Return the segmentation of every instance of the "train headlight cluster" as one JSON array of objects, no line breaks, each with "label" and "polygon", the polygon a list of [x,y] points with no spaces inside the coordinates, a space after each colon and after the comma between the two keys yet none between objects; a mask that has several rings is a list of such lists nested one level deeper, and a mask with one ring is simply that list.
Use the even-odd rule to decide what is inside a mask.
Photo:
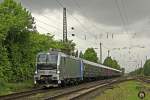
[{"label": "train headlight cluster", "polygon": [[35,74],[37,74],[37,71],[35,71]]},{"label": "train headlight cluster", "polygon": [[61,72],[58,70],[57,73],[58,74]]}]

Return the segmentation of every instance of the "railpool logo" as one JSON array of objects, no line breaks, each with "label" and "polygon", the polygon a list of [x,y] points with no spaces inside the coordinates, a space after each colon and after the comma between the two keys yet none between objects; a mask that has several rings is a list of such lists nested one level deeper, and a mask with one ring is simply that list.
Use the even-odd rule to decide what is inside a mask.
[{"label": "railpool logo", "polygon": [[138,96],[140,99],[144,99],[145,97],[145,92],[143,91],[139,91]]}]

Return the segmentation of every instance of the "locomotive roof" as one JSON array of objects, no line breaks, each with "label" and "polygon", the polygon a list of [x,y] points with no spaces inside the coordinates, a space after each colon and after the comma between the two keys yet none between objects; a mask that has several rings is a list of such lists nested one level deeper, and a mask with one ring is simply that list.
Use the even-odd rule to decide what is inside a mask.
[{"label": "locomotive roof", "polygon": [[122,71],[106,66],[105,66],[101,64],[96,63],[86,60],[72,56],[70,56],[66,54],[59,51],[51,51],[47,52],[42,52],[37,54],[51,53],[60,54],[62,55],[60,56],[69,57],[73,59],[80,60],[84,61],[82,62],[88,64],[95,66],[97,66],[103,68],[112,70],[120,72]]}]

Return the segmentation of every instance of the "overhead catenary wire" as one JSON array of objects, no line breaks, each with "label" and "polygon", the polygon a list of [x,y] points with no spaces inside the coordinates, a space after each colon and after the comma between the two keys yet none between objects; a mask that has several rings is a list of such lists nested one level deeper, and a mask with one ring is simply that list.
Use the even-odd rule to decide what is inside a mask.
[{"label": "overhead catenary wire", "polygon": [[127,33],[125,20],[124,19],[123,15],[121,11],[121,9],[119,5],[118,0],[114,0],[115,2],[116,7],[117,7],[120,18],[120,19],[122,23],[122,25],[126,33]]},{"label": "overhead catenary wire", "polygon": [[[47,26],[47,27],[45,27],[40,24],[36,24],[37,28],[39,28],[44,31],[48,33],[50,33],[53,35],[59,35],[61,39],[62,35],[63,34],[53,34],[55,32],[52,32],[48,29],[50,28],[47,28],[50,27],[55,29],[58,30],[62,30],[60,29],[59,29],[53,25],[48,24],[48,23],[43,20],[41,20],[37,18],[35,18],[36,22],[37,20],[38,22],[43,24]],[[83,37],[77,35],[75,36],[79,39],[88,41],[89,43],[94,44],[96,43],[91,40],[89,39],[88,38],[87,36],[86,39],[84,39],[85,37],[81,38]],[[75,17],[71,15],[73,19],[74,18],[79,24],[80,22],[80,26],[81,25],[85,32],[85,30],[89,30],[85,27],[84,26],[80,21],[78,21],[80,20]],[[41,16],[48,19],[50,17],[46,17],[43,15],[39,15]],[[31,8],[30,11],[32,11]],[[87,35],[82,35],[85,36]],[[49,21],[51,21],[50,19]],[[83,27],[84,27],[85,28],[83,28]],[[89,31],[87,31],[87,32],[88,32]],[[87,39],[88,39],[89,40],[87,40]]]},{"label": "overhead catenary wire", "polygon": [[57,27],[53,25],[51,25],[47,23],[36,18],[34,19],[37,20],[39,22],[51,27],[56,29],[57,30],[62,30]]},{"label": "overhead catenary wire", "polygon": [[[49,28],[49,26],[54,28],[57,29],[56,27],[52,26],[51,26],[45,22],[37,19],[34,20],[40,21],[39,22],[44,24],[48,26]],[[49,31],[48,32],[50,31],[44,27],[37,25],[39,27],[45,31]],[[77,37],[82,40],[84,40],[84,39],[76,35],[76,37]],[[60,31],[60,34],[58,34],[59,36],[62,35]],[[59,28],[59,30],[60,30],[60,29]],[[51,31],[51,33],[52,33],[52,32]],[[90,40],[90,42],[91,42],[91,41]]]},{"label": "overhead catenary wire", "polygon": [[[75,2],[74,4],[78,7],[76,8],[79,8],[81,10],[82,9],[80,5],[77,0],[71,0]],[[90,27],[96,28],[94,29],[99,30],[99,28],[93,23],[89,24],[92,26]],[[97,36],[94,35],[94,37],[98,42]],[[87,16],[86,10],[84,14],[85,15]],[[89,20],[87,21],[90,23]],[[91,35],[93,35],[92,33]]]},{"label": "overhead catenary wire", "polygon": [[[80,9],[82,9],[80,5],[77,1],[78,0],[71,0],[75,2],[76,6]],[[95,24],[91,23],[92,24],[88,24],[92,26],[91,27],[95,28],[97,30],[98,29],[99,30]],[[96,35],[95,34],[91,34],[97,41],[95,41],[95,44],[98,40],[98,39]],[[87,15],[86,11],[84,14]],[[90,23],[89,20],[87,21]],[[91,32],[90,31],[90,33],[91,33]]]},{"label": "overhead catenary wire", "polygon": [[[83,31],[87,31],[86,32],[91,34],[91,33],[88,28],[87,28],[81,23],[79,19],[74,16],[70,14],[69,14],[75,21],[79,23],[83,30]],[[63,8],[65,8],[65,7],[60,1],[56,0],[55,0],[57,4]]]},{"label": "overhead catenary wire", "polygon": [[[86,30],[89,30],[84,27],[84,25],[82,25],[82,23],[75,17],[70,14],[71,17],[79,23],[82,27],[82,28],[86,29],[84,31]],[[63,8],[66,8],[64,6],[60,1],[56,0],[55,0],[57,4]],[[78,37],[79,38],[81,39],[82,38]],[[89,31],[87,31],[87,32],[88,32]],[[84,39],[82,39],[82,40],[83,40]]]},{"label": "overhead catenary wire", "polygon": [[122,5],[123,9],[124,15],[126,22],[127,25],[129,25],[129,21],[126,9],[125,5],[124,0],[121,0]]},{"label": "overhead catenary wire", "polygon": [[[50,21],[52,21],[52,20],[56,22],[56,20],[53,19],[45,15],[40,15]],[[57,22],[60,24],[62,23],[60,22],[58,22],[58,19]]]},{"label": "overhead catenary wire", "polygon": [[[58,29],[58,28],[56,28],[55,26],[50,25],[40,20],[38,20],[40,22],[44,24],[53,27],[53,28]],[[61,7],[65,7],[58,0],[56,0],[58,4],[60,5]],[[48,19],[48,17],[47,16],[44,16],[42,15],[44,17]],[[80,38],[81,40],[83,40],[82,38],[79,37],[78,38]],[[44,29],[46,29],[45,27]],[[43,27],[42,28],[43,29]],[[37,20],[37,19],[36,19]],[[77,20],[77,19],[76,19]],[[60,30],[60,29],[59,29]],[[47,30],[48,31],[48,30]]]},{"label": "overhead catenary wire", "polygon": [[[49,23],[42,21],[44,20],[37,19],[39,18],[34,17],[34,19],[40,23],[41,23],[49,27],[56,29],[58,32],[58,30],[63,31],[61,29],[54,25],[48,24]],[[51,21],[53,20],[49,20],[53,18],[51,18],[41,14],[40,16],[41,16],[47,19],[47,20]],[[32,9],[31,8],[29,9],[28,7],[28,9],[32,14]],[[44,30],[47,30],[45,27]],[[40,25],[35,24],[38,26]],[[41,28],[41,27],[40,26],[40,28]],[[43,30],[43,27],[42,28]]]},{"label": "overhead catenary wire", "polygon": [[[90,29],[88,29],[81,23],[79,19],[70,14],[71,17],[79,23],[82,28],[83,30],[84,28],[84,32],[86,29],[87,33],[88,33],[92,34],[91,33],[89,30]],[[57,4],[63,8],[65,7],[60,1],[56,0],[55,0]],[[90,40],[92,39],[88,40],[89,43],[97,44],[95,43],[99,44],[99,43],[92,41]],[[93,33],[92,35],[95,39],[95,36],[93,36]],[[87,41],[87,40],[87,36],[85,40]],[[79,38],[81,39],[82,38],[78,37]],[[86,35],[85,34],[85,36],[86,36]],[[82,40],[83,40],[84,39],[82,39]]]},{"label": "overhead catenary wire", "polygon": [[[85,40],[91,43],[95,43],[94,44],[96,43],[91,40],[87,40],[87,39]],[[79,36],[75,36],[81,39],[82,40],[83,40],[80,36],[78,37]],[[80,20],[79,22],[77,18],[76,21],[78,21],[80,24]],[[50,25],[46,23],[48,26]],[[57,0],[57,1],[58,1],[59,0]],[[44,21],[44,23],[45,23],[45,22]],[[84,27],[84,26],[83,25],[83,27]],[[56,27],[55,26],[55,28],[56,28]],[[42,27],[42,29],[43,29],[43,28]],[[47,31],[48,31],[48,30],[47,29]],[[87,37],[86,36],[86,38],[87,38]]]},{"label": "overhead catenary wire", "polygon": [[[36,24],[36,26],[39,26],[37,27],[43,30],[52,34],[53,35],[57,35],[53,33],[55,32],[52,32],[46,28],[40,25]],[[62,35],[61,34],[57,34],[59,36],[60,36],[61,39]],[[57,31],[57,33],[58,33],[58,32]]]},{"label": "overhead catenary wire", "polygon": [[[87,30],[89,29],[86,29],[86,28],[83,24],[82,26],[82,23],[78,20],[80,19],[78,19],[72,15],[70,15],[73,19],[74,17],[74,21],[75,19],[82,27],[83,28],[85,29]],[[60,6],[64,8],[64,6],[60,1],[56,0],[56,1]],[[96,43],[90,40],[88,40],[88,42],[93,43],[95,44]],[[109,50],[109,48],[105,47],[103,48],[105,48]],[[81,39],[83,38],[77,37]],[[94,36],[94,38],[95,38],[95,37]],[[86,41],[87,41],[87,40],[86,39]]]},{"label": "overhead catenary wire", "polygon": [[[51,25],[46,22],[40,20],[36,18],[34,19],[41,23],[47,25],[49,27],[53,28],[57,30],[62,30],[53,25]],[[84,30],[82,31],[89,30],[85,27],[83,26],[85,25],[81,25],[83,24],[75,17],[71,15],[72,19],[73,17],[75,21],[76,20],[82,27],[82,30],[84,28]],[[40,25],[35,24],[38,26],[38,27],[45,31],[51,32],[48,30],[48,29]],[[82,40],[86,40],[87,41],[87,36],[86,39],[81,38],[81,37],[76,35],[76,37]],[[58,4],[62,7],[65,7],[57,0],[56,0]],[[41,16],[49,20],[50,21],[49,17],[42,15]],[[93,41],[89,40],[88,40],[90,43],[94,43],[95,44]],[[32,12],[32,11],[30,8],[29,10]],[[52,31],[51,33],[53,33]],[[85,34],[84,36],[86,36]],[[87,32],[88,32],[89,31],[87,31]]]},{"label": "overhead catenary wire", "polygon": [[[49,32],[49,30],[48,29],[37,24],[36,23],[37,26]],[[38,20],[39,22],[48,26],[49,27],[51,27],[50,25],[42,21]],[[61,31],[59,31],[56,29],[58,34],[57,35],[61,36]],[[50,32],[53,33],[55,32]],[[52,27],[52,28],[53,28],[54,27]],[[56,35],[56,34],[55,33],[55,35]]]},{"label": "overhead catenary wire", "polygon": [[37,26],[43,30],[48,32],[53,33],[51,32],[47,29],[37,24],[36,26]]},{"label": "overhead catenary wire", "polygon": [[[75,2],[75,4],[78,8],[83,10],[77,0],[71,0]],[[97,27],[98,26],[93,23],[89,24],[93,26],[92,27],[96,29],[97,30],[98,29],[99,31],[99,28]],[[84,15],[88,15],[85,10]]]}]

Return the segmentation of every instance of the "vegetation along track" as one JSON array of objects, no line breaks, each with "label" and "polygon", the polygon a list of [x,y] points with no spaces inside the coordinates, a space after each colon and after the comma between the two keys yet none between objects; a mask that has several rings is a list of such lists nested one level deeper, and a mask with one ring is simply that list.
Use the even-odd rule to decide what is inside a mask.
[{"label": "vegetation along track", "polygon": [[134,78],[128,78],[130,79],[124,78],[116,78],[118,79],[114,78],[116,79],[112,79],[106,80],[96,81],[96,82],[90,85],[86,85],[83,87],[70,91],[66,91],[60,94],[54,95],[47,98],[44,100],[72,100],[77,99],[84,95],[88,94],[88,93],[96,90],[103,87],[108,86],[111,84],[116,83],[118,83],[124,81],[131,80]]},{"label": "vegetation along track", "polygon": [[[18,99],[34,95],[40,93],[54,92],[54,94],[47,97],[44,97],[45,100],[57,99],[64,98],[64,100],[68,99],[72,99],[77,98],[83,95],[93,91],[99,88],[110,85],[111,84],[119,82],[129,80],[133,78],[113,78],[115,79],[110,79],[102,80],[86,83],[81,84],[76,86],[70,87],[60,88],[44,89],[40,88],[36,89],[34,89],[27,91],[16,93],[11,94],[3,96],[0,96],[0,100],[9,100]],[[58,93],[55,93],[56,92]]]},{"label": "vegetation along track", "polygon": [[49,91],[50,90],[46,90],[42,88],[38,88],[34,89],[26,91],[15,93],[10,94],[2,96],[0,96],[0,100],[11,100],[21,98],[26,96],[33,95],[39,93],[41,93]]}]

